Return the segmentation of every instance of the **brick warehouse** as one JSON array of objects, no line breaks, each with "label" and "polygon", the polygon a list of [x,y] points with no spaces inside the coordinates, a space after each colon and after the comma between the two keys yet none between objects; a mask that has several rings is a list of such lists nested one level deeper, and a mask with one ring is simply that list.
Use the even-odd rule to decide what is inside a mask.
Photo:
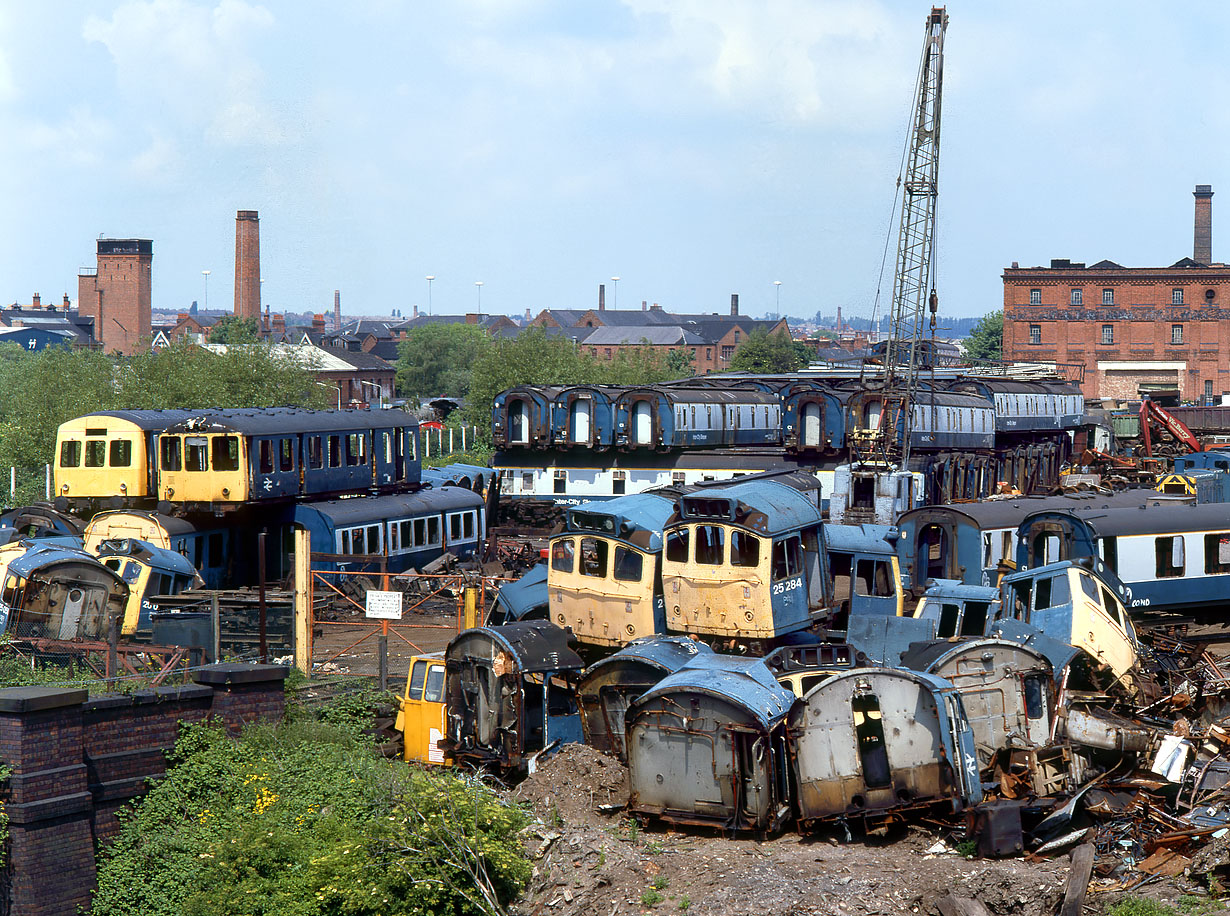
[{"label": "brick warehouse", "polygon": [[1085,397],[1124,400],[1176,392],[1182,400],[1208,401],[1230,391],[1230,367],[1219,354],[1230,353],[1230,265],[1211,261],[1211,186],[1199,185],[1195,187],[1194,254],[1166,268],[1129,268],[1107,260],[1090,265],[1057,258],[1048,267],[1019,268],[1016,263],[1004,271],[1004,353],[1005,359],[1083,364]]}]

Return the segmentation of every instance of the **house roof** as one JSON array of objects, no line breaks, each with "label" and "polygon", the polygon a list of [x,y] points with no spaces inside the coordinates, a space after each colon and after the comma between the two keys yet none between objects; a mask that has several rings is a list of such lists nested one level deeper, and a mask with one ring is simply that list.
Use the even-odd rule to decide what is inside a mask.
[{"label": "house roof", "polygon": [[596,328],[581,341],[585,346],[606,345],[631,345],[646,344],[660,346],[683,345],[703,345],[707,341],[695,333],[678,325],[668,326],[633,325],[629,326],[603,327]]}]

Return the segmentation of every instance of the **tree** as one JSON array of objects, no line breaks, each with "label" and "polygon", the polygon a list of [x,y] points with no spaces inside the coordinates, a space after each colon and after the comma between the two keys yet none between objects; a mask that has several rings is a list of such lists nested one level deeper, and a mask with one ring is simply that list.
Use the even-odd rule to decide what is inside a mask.
[{"label": "tree", "polygon": [[1003,314],[1002,309],[983,315],[965,340],[966,356],[972,360],[1001,360],[1003,356]]},{"label": "tree", "polygon": [[259,326],[256,318],[244,318],[234,315],[224,315],[211,327],[207,342],[215,344],[239,344],[256,342],[259,338]]},{"label": "tree", "polygon": [[735,354],[730,365],[730,370],[772,374],[792,372],[807,366],[814,352],[808,344],[799,349],[785,330],[772,335],[761,328],[757,328]]},{"label": "tree", "polygon": [[486,331],[477,325],[463,324],[428,324],[408,332],[407,339],[399,344],[396,381],[398,392],[409,399],[443,395],[454,398],[464,398],[469,393],[473,368],[492,347],[492,339]]}]

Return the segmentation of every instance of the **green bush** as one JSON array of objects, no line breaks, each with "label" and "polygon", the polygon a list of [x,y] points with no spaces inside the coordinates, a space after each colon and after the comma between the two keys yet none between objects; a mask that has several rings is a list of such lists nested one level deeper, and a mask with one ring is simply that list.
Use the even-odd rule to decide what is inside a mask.
[{"label": "green bush", "polygon": [[486,785],[451,771],[419,769],[379,758],[347,727],[304,718],[275,728],[252,728],[239,741],[210,726],[187,726],[169,761],[170,771],[126,817],[119,837],[99,858],[99,887],[92,910],[98,916],[184,914],[311,916],[318,914],[493,914],[516,896],[529,878],[530,868],[517,838],[527,814],[502,802]]}]

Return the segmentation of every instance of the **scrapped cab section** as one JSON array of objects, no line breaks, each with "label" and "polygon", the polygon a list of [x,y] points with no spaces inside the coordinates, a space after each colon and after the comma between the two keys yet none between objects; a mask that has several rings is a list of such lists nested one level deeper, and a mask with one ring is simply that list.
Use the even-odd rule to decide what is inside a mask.
[{"label": "scrapped cab section", "polygon": [[4,630],[18,637],[55,640],[106,639],[112,619],[123,618],[129,597],[129,588],[120,575],[83,551],[54,544],[31,541],[13,543],[0,548],[0,621]]}]

